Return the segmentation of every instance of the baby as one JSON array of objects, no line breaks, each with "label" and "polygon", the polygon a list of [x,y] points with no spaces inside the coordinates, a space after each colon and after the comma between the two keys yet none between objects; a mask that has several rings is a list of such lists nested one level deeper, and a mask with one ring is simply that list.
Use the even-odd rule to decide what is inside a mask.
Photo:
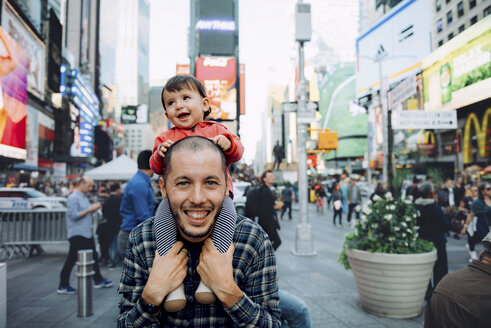
[{"label": "baby", "polygon": [[[232,163],[240,160],[244,150],[239,138],[228,131],[226,127],[218,123],[204,120],[211,111],[208,99],[204,85],[194,77],[187,75],[177,75],[168,80],[162,91],[162,101],[166,117],[175,125],[171,129],[162,133],[156,138],[153,153],[150,159],[150,166],[155,173],[161,175],[163,174],[163,158],[167,150],[174,142],[189,136],[202,136],[210,139],[223,149],[226,158],[228,187],[230,197],[226,197],[224,201],[211,236],[214,244],[218,251],[225,253],[231,244],[235,228],[236,214],[232,199],[233,195],[233,189],[232,180],[228,171],[228,166]],[[161,256],[165,255],[176,241],[177,231],[176,224],[171,212],[168,200],[163,199],[156,213],[155,224],[157,250]],[[168,295],[163,306],[169,312],[174,312],[184,308],[186,302],[182,285],[177,289]],[[214,294],[201,282],[195,294],[196,301],[207,304],[215,301]]]}]

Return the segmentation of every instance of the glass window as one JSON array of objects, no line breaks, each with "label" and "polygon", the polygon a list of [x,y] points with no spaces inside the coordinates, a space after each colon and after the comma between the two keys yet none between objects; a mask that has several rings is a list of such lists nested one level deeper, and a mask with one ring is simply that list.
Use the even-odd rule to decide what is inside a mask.
[{"label": "glass window", "polygon": [[439,47],[443,45],[443,40],[439,40],[441,41],[438,41],[438,45]]},{"label": "glass window", "polygon": [[470,21],[470,25],[472,25],[476,23],[477,21],[477,15],[473,17],[472,17]]},{"label": "glass window", "polygon": [[450,0],[446,0],[446,4],[450,3],[452,1]]},{"label": "glass window", "polygon": [[441,0],[435,0],[435,6],[436,12],[439,12],[441,9]]},{"label": "glass window", "polygon": [[491,13],[491,6],[486,7],[483,11],[483,17],[485,17]]},{"label": "glass window", "polygon": [[451,32],[448,36],[448,40],[451,40],[454,36],[453,32],[452,34]]},{"label": "glass window", "polygon": [[465,29],[465,25],[464,24],[460,26],[459,29],[459,33],[463,32]]},{"label": "glass window", "polygon": [[469,0],[469,8],[471,9],[475,7],[476,5],[476,0]]},{"label": "glass window", "polygon": [[453,21],[453,18],[452,11],[448,11],[450,12],[447,12],[447,25],[451,25]]},{"label": "glass window", "polygon": [[442,19],[439,19],[437,22],[437,31],[438,33],[442,31],[443,27],[443,24]]},{"label": "glass window", "polygon": [[464,15],[464,6],[462,1],[458,3],[457,6],[458,17],[460,17]]}]

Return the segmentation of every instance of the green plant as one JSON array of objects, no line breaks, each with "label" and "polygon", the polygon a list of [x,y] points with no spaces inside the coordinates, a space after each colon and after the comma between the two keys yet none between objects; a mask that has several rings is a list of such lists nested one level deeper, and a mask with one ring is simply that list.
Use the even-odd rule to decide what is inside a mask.
[{"label": "green plant", "polygon": [[390,192],[385,194],[385,199],[375,196],[373,202],[368,201],[362,211],[361,219],[356,221],[355,226],[356,230],[345,235],[345,239],[342,250],[337,261],[347,269],[350,268],[346,253],[346,249],[357,249],[371,252],[401,254],[409,254],[430,252],[433,248],[433,244],[418,237],[418,227],[416,223],[419,213],[414,206],[410,197],[403,200],[393,198]]},{"label": "green plant", "polygon": [[444,180],[443,172],[439,169],[434,168],[430,168],[427,170],[427,174],[432,180],[432,181],[435,185],[439,185],[443,184]]}]

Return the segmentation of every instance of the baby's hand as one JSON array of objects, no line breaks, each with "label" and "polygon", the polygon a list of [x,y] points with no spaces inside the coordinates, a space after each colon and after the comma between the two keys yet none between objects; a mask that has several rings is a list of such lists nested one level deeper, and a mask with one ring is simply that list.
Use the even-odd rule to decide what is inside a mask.
[{"label": "baby's hand", "polygon": [[214,143],[221,147],[224,152],[225,150],[225,152],[229,150],[231,146],[231,143],[229,139],[223,135],[218,135],[211,139]]},{"label": "baby's hand", "polygon": [[164,157],[167,150],[174,142],[171,140],[167,140],[159,145],[158,152],[161,157]]}]

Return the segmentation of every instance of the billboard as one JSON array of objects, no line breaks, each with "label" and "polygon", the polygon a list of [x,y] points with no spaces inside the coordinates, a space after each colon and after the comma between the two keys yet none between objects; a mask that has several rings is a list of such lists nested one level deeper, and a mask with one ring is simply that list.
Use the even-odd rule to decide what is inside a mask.
[{"label": "billboard", "polygon": [[387,13],[367,31],[357,38],[356,43],[357,66],[356,75],[357,80],[356,91],[358,97],[365,95],[370,89],[375,90],[379,89],[380,81],[379,65],[376,61],[378,52],[383,49],[385,55],[381,63],[382,76],[389,76],[389,84],[398,81],[411,74],[415,75],[416,71],[421,70],[421,60],[431,52],[431,27],[432,19],[431,1],[423,0],[407,0],[402,2]]},{"label": "billboard", "polygon": [[446,43],[436,51],[423,60],[424,107],[427,110],[450,110],[463,107],[490,97],[489,91],[491,87],[491,16],[488,16],[463,32],[453,39]]},{"label": "billboard", "polygon": [[2,25],[7,33],[8,33],[23,50],[27,56],[27,66],[28,71],[27,76],[27,87],[29,92],[30,92],[40,99],[44,101],[45,87],[45,45],[30,29],[19,17],[14,11],[7,1],[4,3],[2,15]]},{"label": "billboard", "polygon": [[39,111],[38,114],[38,166],[46,168],[53,168],[53,158],[54,136],[55,124],[54,120],[43,113]]},{"label": "billboard", "polygon": [[39,145],[38,130],[38,110],[30,105],[27,105],[26,135],[26,156],[24,164],[33,168],[37,167],[38,161],[38,149]]},{"label": "billboard", "polygon": [[93,136],[93,128],[91,123],[87,122],[80,116],[75,125],[73,142],[70,148],[70,156],[75,157],[85,157],[93,155],[93,143],[94,145]]},{"label": "billboard", "polygon": [[196,61],[196,78],[202,82],[206,88],[207,94],[210,100],[211,113],[209,118],[216,120],[235,120],[237,117],[237,92],[236,88],[237,70],[235,58],[219,57],[198,57]]},{"label": "billboard", "polygon": [[27,55],[19,45],[0,27],[0,155],[7,157],[19,159],[26,159],[26,154],[25,145],[27,106],[27,89],[28,69],[29,63]]},{"label": "billboard", "polygon": [[121,123],[126,124],[148,123],[148,106],[145,104],[143,104],[138,106],[128,105],[121,107]]},{"label": "billboard", "polygon": [[61,75],[60,71],[61,67],[62,59],[62,26],[60,22],[53,9],[50,9],[49,28],[49,43],[48,66],[48,79],[47,77],[48,86],[53,92],[57,93],[59,92]]},{"label": "billboard", "polygon": [[197,43],[198,55],[225,56],[233,56],[235,53],[237,24],[235,14],[235,0],[201,0],[197,2],[197,16],[195,29],[197,33]]}]

